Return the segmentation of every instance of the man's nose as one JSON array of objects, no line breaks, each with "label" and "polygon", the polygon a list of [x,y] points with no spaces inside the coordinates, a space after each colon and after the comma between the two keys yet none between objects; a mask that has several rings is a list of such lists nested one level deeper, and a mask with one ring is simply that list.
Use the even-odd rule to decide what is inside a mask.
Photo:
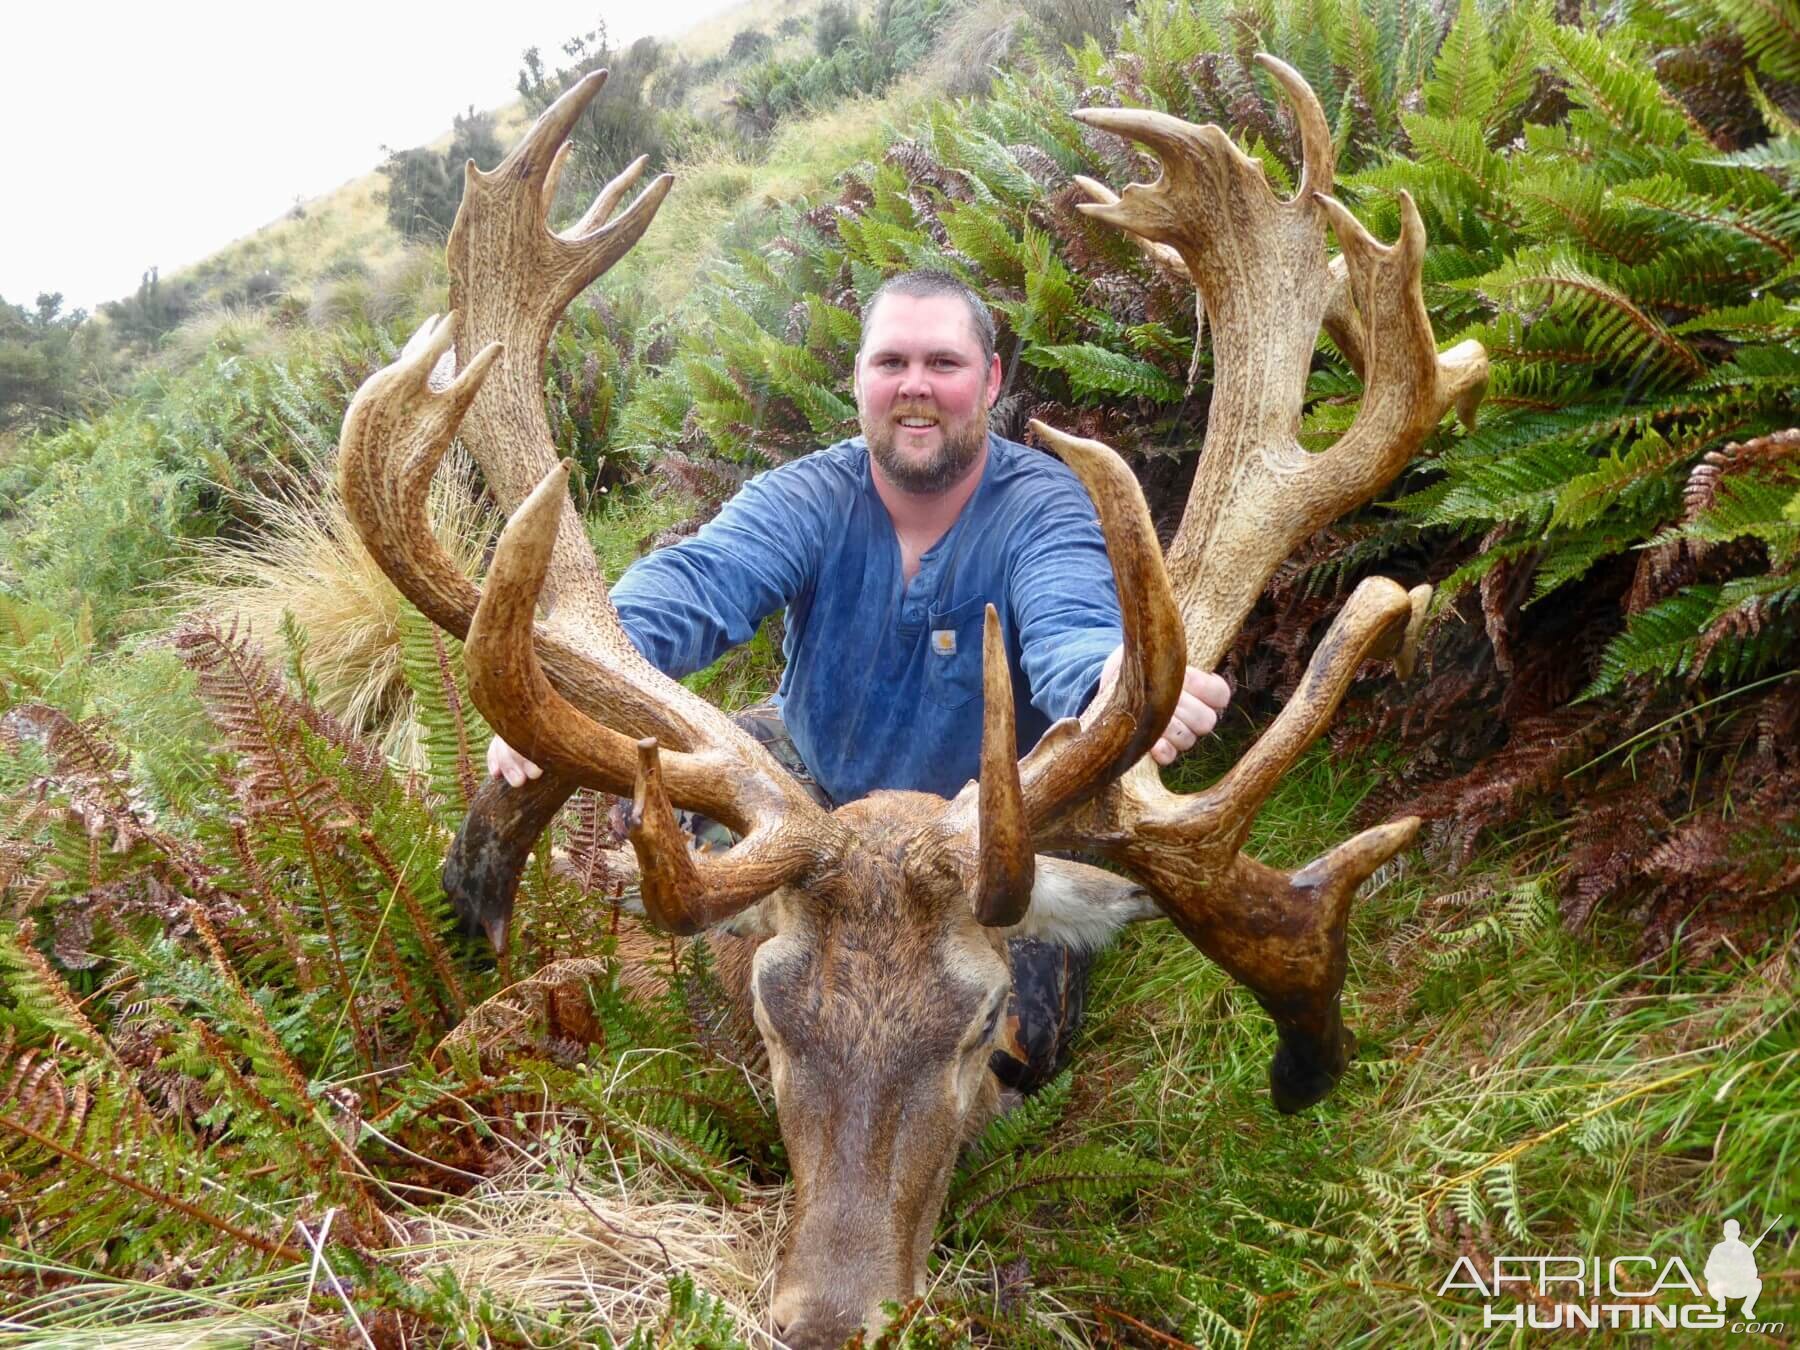
[{"label": "man's nose", "polygon": [[908,364],[904,369],[897,391],[901,396],[920,397],[928,397],[932,391],[925,366]]}]

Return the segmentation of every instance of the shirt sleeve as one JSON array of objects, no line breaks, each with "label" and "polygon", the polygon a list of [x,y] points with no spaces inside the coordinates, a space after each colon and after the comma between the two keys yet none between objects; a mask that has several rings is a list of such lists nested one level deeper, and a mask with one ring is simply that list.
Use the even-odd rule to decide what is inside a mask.
[{"label": "shirt sleeve", "polygon": [[796,463],[752,478],[694,537],[651,553],[631,566],[613,587],[610,594],[629,640],[653,666],[675,679],[707,667],[727,651],[750,640],[761,621],[809,590],[816,572],[822,517],[821,491]]},{"label": "shirt sleeve", "polygon": [[1009,567],[1009,594],[1021,645],[1021,666],[1028,681],[1033,705],[1053,721],[1078,714],[1093,697],[1106,658],[1122,640],[1122,621],[1112,571],[1092,502],[1072,478],[1048,495],[1023,530],[1024,540],[1015,552]]}]

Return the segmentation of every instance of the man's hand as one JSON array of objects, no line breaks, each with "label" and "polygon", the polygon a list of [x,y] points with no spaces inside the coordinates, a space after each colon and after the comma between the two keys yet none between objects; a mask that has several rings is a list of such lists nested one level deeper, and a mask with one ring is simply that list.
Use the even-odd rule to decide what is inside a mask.
[{"label": "man's hand", "polygon": [[503,778],[513,787],[522,787],[528,779],[534,780],[541,777],[542,771],[540,767],[516,751],[496,735],[490,743],[487,753],[487,765],[490,775]]},{"label": "man's hand", "polygon": [[[1190,666],[1187,670],[1183,689],[1168,727],[1151,749],[1150,755],[1158,765],[1167,766],[1182,754],[1193,748],[1200,737],[1213,731],[1220,715],[1229,704],[1230,686],[1217,674]],[[1103,691],[1110,687],[1122,662],[1123,648],[1122,643],[1109,656],[1103,668],[1099,686]]]}]

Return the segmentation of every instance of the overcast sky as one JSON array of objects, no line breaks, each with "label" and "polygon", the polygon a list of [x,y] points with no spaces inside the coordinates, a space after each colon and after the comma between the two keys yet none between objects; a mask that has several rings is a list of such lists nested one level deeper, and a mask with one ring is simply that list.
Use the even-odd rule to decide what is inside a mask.
[{"label": "overcast sky", "polygon": [[6,140],[0,191],[0,297],[29,306],[39,291],[62,291],[70,308],[130,294],[151,264],[168,274],[279,217],[299,197],[314,197],[375,168],[382,147],[420,145],[449,130],[453,114],[468,106],[493,109],[512,98],[522,50],[536,44],[553,60],[564,40],[604,16],[614,40],[679,33],[733,0],[660,0],[656,5],[508,0],[486,5],[394,3],[389,0],[329,0],[267,5],[190,0],[172,3],[86,4],[73,0],[0,0],[0,125]]}]

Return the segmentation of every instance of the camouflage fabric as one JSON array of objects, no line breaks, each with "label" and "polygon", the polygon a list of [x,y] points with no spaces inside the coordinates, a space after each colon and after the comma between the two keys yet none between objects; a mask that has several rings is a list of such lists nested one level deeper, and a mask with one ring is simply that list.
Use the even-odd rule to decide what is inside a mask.
[{"label": "camouflage fabric", "polygon": [[1013,986],[1006,1015],[1001,1022],[997,1045],[990,1058],[990,1069],[1005,1087],[1028,1093],[1050,1081],[1068,1064],[1072,1044],[1081,1026],[1092,955],[1059,944],[1028,938],[1012,938],[1007,942]]},{"label": "camouflage fabric", "polygon": [[[1058,944],[1016,937],[1007,942],[1014,986],[989,1067],[1005,1088],[1028,1093],[1045,1084],[1067,1065],[1071,1046],[1082,1022],[1091,957]],[[733,715],[736,723],[763,744],[824,809],[831,810],[835,804],[815,781],[789,735],[779,709],[770,701]],[[680,812],[677,817],[701,853],[721,853],[736,843],[736,836],[723,825],[695,812]]]},{"label": "camouflage fabric", "polygon": [[[734,714],[733,720],[763,745],[785,769],[805,787],[816,802],[829,811],[836,805],[814,779],[791,739],[778,707],[770,700]],[[697,851],[707,854],[721,853],[737,842],[737,836],[722,824],[698,813],[682,811],[677,813],[677,821],[693,838]]]}]

